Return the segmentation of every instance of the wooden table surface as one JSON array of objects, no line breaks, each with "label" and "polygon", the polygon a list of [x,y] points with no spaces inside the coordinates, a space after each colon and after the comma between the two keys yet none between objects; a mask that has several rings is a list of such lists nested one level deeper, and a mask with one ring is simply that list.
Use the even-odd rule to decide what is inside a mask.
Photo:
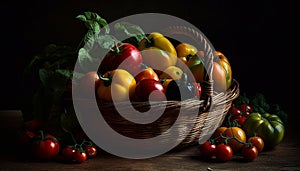
[{"label": "wooden table surface", "polygon": [[16,151],[14,151],[14,145],[11,141],[15,134],[15,131],[19,128],[22,123],[21,111],[16,110],[11,110],[7,111],[0,111],[1,148],[0,159],[0,171],[5,170],[13,171],[32,170],[54,171],[63,170],[82,171],[86,170],[90,171],[97,170],[125,170],[140,171],[161,170],[170,171],[174,170],[179,171],[218,170],[253,170],[257,171],[262,170],[300,170],[300,135],[299,131],[300,125],[296,123],[300,120],[294,119],[291,120],[287,128],[287,133],[285,139],[274,149],[270,151],[265,151],[261,152],[256,160],[252,162],[245,162],[240,158],[242,156],[234,155],[230,161],[223,163],[202,160],[198,157],[197,146],[186,148],[179,151],[173,151],[157,157],[137,160],[120,158],[107,153],[101,152],[96,158],[88,160],[81,164],[68,164],[55,161],[43,162],[36,162],[25,159],[21,160],[16,157]]}]

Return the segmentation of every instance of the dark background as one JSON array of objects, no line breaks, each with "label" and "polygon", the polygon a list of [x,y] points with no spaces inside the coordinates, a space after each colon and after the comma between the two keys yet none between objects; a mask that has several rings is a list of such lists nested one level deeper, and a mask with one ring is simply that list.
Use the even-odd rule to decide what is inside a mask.
[{"label": "dark background", "polygon": [[299,17],[296,5],[288,1],[279,2],[270,0],[237,1],[229,0],[183,1],[154,0],[150,1],[137,1],[87,0],[83,1],[75,0],[67,0],[63,1],[54,0],[50,1],[28,1],[20,3],[13,1],[2,3],[1,18],[2,47],[1,54],[1,88],[0,109],[19,109],[23,86],[21,76],[25,65],[33,55],[37,54],[48,44],[52,43],[69,45],[75,48],[86,31],[83,23],[74,18],[85,11],[94,11],[110,22],[129,15],[149,12],[169,14],[184,19],[199,28],[211,42],[216,49],[224,53],[230,61],[233,71],[233,77],[239,81],[241,92],[249,95],[260,92],[273,102],[281,104],[286,112],[291,116],[299,116],[296,106],[298,105],[298,83],[299,73],[297,61],[299,55],[297,47],[299,43],[297,36],[297,24]]}]

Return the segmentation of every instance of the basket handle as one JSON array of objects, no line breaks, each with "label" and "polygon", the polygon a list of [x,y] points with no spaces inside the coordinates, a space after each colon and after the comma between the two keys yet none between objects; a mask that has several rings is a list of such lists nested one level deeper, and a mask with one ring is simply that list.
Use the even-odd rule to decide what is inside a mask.
[{"label": "basket handle", "polygon": [[204,81],[202,83],[203,88],[202,91],[202,95],[201,95],[205,103],[201,109],[203,111],[208,111],[212,103],[213,89],[213,82],[212,77],[213,67],[213,59],[214,57],[213,52],[213,48],[212,46],[206,37],[201,33],[192,28],[189,28],[185,26],[172,26],[163,30],[164,34],[164,35],[168,36],[169,35],[184,35],[189,37],[198,43],[203,47],[204,55],[205,55],[203,60],[206,71],[206,73],[204,77]]}]

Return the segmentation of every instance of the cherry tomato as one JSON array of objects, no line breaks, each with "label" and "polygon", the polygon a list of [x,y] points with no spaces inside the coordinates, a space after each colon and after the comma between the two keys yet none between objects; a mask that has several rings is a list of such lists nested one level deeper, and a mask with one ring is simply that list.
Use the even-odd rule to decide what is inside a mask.
[{"label": "cherry tomato", "polygon": [[232,148],[228,145],[222,144],[218,144],[216,147],[216,158],[218,161],[225,162],[230,160],[233,154],[233,152]]},{"label": "cherry tomato", "polygon": [[16,142],[15,142],[18,153],[19,156],[20,154],[20,158],[23,159],[24,157],[28,158],[29,156],[32,157],[31,154],[32,154],[31,150],[31,146],[33,141],[33,139],[36,135],[36,134],[30,131],[22,131],[20,132],[19,132],[16,138]]},{"label": "cherry tomato", "polygon": [[241,114],[241,110],[240,110],[236,107],[232,106],[234,107],[231,107],[230,111],[229,109],[229,114],[236,115],[240,115]]},{"label": "cherry tomato", "polygon": [[249,105],[245,103],[239,106],[240,111],[244,113],[247,112],[252,113],[252,107]]},{"label": "cherry tomato", "polygon": [[[146,101],[150,99],[150,100],[157,101],[163,100],[166,98],[165,95],[166,91],[162,84],[158,81],[153,79],[143,79],[137,84],[135,89],[135,93],[138,99],[142,101]],[[151,98],[149,97],[150,95],[151,93]]]},{"label": "cherry tomato", "polygon": [[257,136],[252,136],[254,137],[249,137],[247,141],[247,142],[252,143],[252,145],[256,147],[259,153],[260,152],[264,149],[264,142],[262,138]]},{"label": "cherry tomato", "polygon": [[[78,90],[81,95],[85,97],[87,97],[91,95],[96,92],[97,88],[98,88],[100,83],[100,79],[96,71],[91,71],[87,73],[80,79]],[[92,89],[90,89],[94,86],[96,88]]]},{"label": "cherry tomato", "polygon": [[246,161],[252,161],[256,159],[258,155],[258,151],[256,147],[255,146],[251,146],[249,147],[246,145],[245,144],[242,148],[242,152],[241,150],[242,155]]},{"label": "cherry tomato", "polygon": [[60,148],[59,141],[53,136],[49,134],[45,134],[45,136],[42,130],[40,133],[40,135],[35,136],[32,145],[32,149],[33,155],[36,159],[47,160],[51,159],[58,155],[59,153]]},{"label": "cherry tomato", "polygon": [[34,137],[36,136],[36,134],[30,131],[23,131],[19,133],[17,139],[16,143],[18,144],[16,145],[20,145],[24,147],[30,145],[31,145],[32,142]]},{"label": "cherry tomato", "polygon": [[94,158],[97,154],[98,152],[96,147],[92,145],[88,145],[84,147],[85,152],[87,156],[87,158]]},{"label": "cherry tomato", "polygon": [[46,122],[44,120],[36,119],[32,119],[34,120],[30,120],[26,122],[25,121],[24,128],[25,126],[25,130],[32,131],[30,132],[36,133],[41,130],[43,130],[46,126]]},{"label": "cherry tomato", "polygon": [[200,156],[204,158],[208,158],[208,159],[214,156],[215,156],[216,150],[216,145],[211,143],[212,142],[207,141],[205,142],[204,143],[200,145],[199,152],[200,152]]},{"label": "cherry tomato", "polygon": [[[230,137],[233,139],[231,139],[228,140],[228,145],[234,150],[232,151],[237,151],[241,150],[242,146],[243,148],[243,143],[238,142],[240,141],[242,142],[246,142],[246,135],[243,129],[239,127],[230,127],[228,128],[224,131],[223,136]],[[236,139],[233,138],[234,136]],[[235,140],[238,139],[239,141]]]},{"label": "cherry tomato", "polygon": [[234,122],[236,119],[236,121],[239,125],[239,127],[242,127],[246,119],[246,117],[241,115],[235,115],[231,117],[230,120],[232,122]]},{"label": "cherry tomato", "polygon": [[75,152],[75,148],[74,150],[73,146],[65,146],[67,147],[63,148],[62,153],[62,155],[65,161],[68,162],[72,162],[73,160],[73,156]]},{"label": "cherry tomato", "polygon": [[82,163],[87,160],[87,156],[85,152],[81,152],[79,149],[75,149],[75,152],[73,154],[73,158],[74,162],[78,163]]}]

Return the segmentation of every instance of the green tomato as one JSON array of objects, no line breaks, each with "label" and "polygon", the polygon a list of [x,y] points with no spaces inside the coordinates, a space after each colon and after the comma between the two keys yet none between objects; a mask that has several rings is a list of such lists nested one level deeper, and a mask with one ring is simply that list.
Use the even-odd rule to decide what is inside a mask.
[{"label": "green tomato", "polygon": [[248,137],[257,136],[261,137],[264,141],[266,147],[268,148],[272,148],[279,144],[283,139],[285,135],[285,128],[283,123],[281,119],[276,115],[267,113],[263,114],[255,113],[251,113],[244,123],[243,128],[245,132]]}]

